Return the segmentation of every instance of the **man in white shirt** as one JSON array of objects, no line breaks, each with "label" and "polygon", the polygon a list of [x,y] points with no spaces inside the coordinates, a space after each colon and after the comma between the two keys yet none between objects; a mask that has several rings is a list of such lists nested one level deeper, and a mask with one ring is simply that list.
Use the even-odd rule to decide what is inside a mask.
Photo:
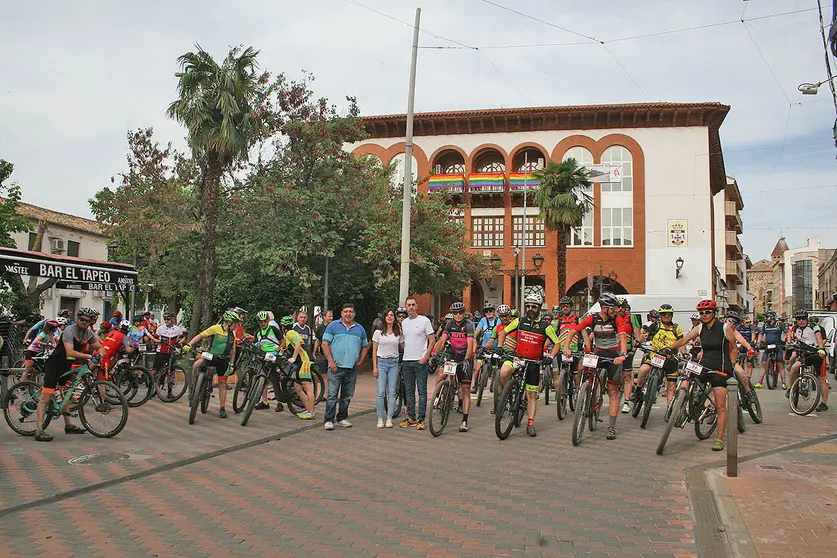
[{"label": "man in white shirt", "polygon": [[[404,339],[404,351],[402,365],[406,394],[407,417],[398,425],[403,428],[414,426],[419,430],[424,430],[427,400],[428,363],[435,340],[432,324],[428,318],[418,313],[416,297],[410,296],[405,301],[408,315],[401,323],[402,334]],[[418,409],[416,409],[416,390],[418,390]]]}]

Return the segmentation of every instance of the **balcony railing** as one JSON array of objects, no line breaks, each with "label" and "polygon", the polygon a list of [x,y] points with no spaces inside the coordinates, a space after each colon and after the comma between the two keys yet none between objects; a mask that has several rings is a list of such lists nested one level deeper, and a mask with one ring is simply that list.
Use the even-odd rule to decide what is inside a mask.
[{"label": "balcony railing", "polygon": [[540,182],[537,178],[533,177],[531,173],[510,173],[509,180],[510,191],[514,192],[519,191],[534,189],[538,188],[540,186]]},{"label": "balcony railing", "polygon": [[743,275],[740,267],[737,261],[729,260],[725,260],[725,273],[727,278],[732,279],[740,283],[743,283]]},{"label": "balcony railing", "polygon": [[725,201],[724,203],[726,220],[727,224],[732,225],[735,231],[740,234],[743,230],[742,222],[738,210],[734,201]]},{"label": "balcony railing", "polygon": [[726,246],[732,248],[732,252],[739,258],[743,257],[743,249],[741,245],[736,232],[734,231],[725,231],[725,240]]},{"label": "balcony railing", "polygon": [[506,182],[504,173],[473,173],[468,175],[468,188],[470,193],[503,193],[505,190],[505,184]]},{"label": "balcony railing", "polygon": [[441,191],[464,192],[465,186],[465,178],[463,174],[436,174],[430,176],[428,180],[428,189],[431,191]]}]

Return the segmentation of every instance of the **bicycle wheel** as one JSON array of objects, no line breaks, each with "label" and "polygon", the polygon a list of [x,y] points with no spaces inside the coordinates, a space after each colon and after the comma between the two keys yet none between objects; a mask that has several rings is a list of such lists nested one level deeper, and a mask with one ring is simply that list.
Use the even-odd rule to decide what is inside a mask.
[{"label": "bicycle wheel", "polygon": [[566,381],[566,376],[565,378],[566,371],[562,368],[559,374],[558,383],[557,381],[555,399],[558,419],[563,420],[567,415],[567,404]]},{"label": "bicycle wheel", "polygon": [[659,387],[659,379],[656,374],[652,374],[647,385],[647,390],[644,399],[644,407],[640,425],[642,429],[646,428],[652,407],[656,399]]},{"label": "bicycle wheel", "polygon": [[701,394],[697,396],[692,413],[693,413],[695,433],[699,440],[703,440],[708,439],[715,431],[717,427],[717,409],[707,396]]},{"label": "bicycle wheel", "polygon": [[644,404],[647,397],[648,392],[647,390],[650,386],[651,378],[649,377],[646,384],[646,392],[640,396],[637,392],[639,386],[635,386],[632,395],[637,394],[634,398],[634,399],[630,404],[631,408],[630,413],[635,419],[639,414]]},{"label": "bicycle wheel", "polygon": [[585,423],[587,419],[588,410],[588,406],[590,402],[590,391],[591,387],[589,382],[585,381],[580,387],[578,392],[578,396],[572,432],[572,442],[574,446],[578,446],[582,440],[585,428]]},{"label": "bicycle wheel", "polygon": [[770,357],[767,364],[766,373],[766,383],[769,390],[773,390],[777,387],[778,379],[778,373],[776,369],[776,365],[775,358]]},{"label": "bicycle wheel", "polygon": [[265,376],[260,374],[255,379],[252,384],[251,388],[248,392],[247,400],[244,406],[241,426],[246,426],[253,411],[258,402],[261,400],[261,396],[266,380]]},{"label": "bicycle wheel", "polygon": [[249,387],[252,382],[252,374],[248,371],[239,377],[234,389],[232,406],[234,413],[240,413],[244,409],[249,398]]},{"label": "bicycle wheel", "polygon": [[484,390],[488,382],[488,378],[491,373],[491,367],[492,365],[486,362],[482,367],[480,373],[477,386],[477,392],[476,405],[477,407],[481,406],[481,402],[483,397]]},{"label": "bicycle wheel", "polygon": [[664,451],[667,441],[675,424],[679,422],[684,409],[687,393],[686,388],[678,388],[675,395],[675,398],[671,406],[670,417],[666,424],[661,438],[658,444],[656,451],[657,455],[662,455]]},{"label": "bicycle wheel", "polygon": [[550,395],[553,391],[553,370],[551,366],[544,368],[544,385],[545,401],[545,405],[550,405]]},{"label": "bicycle wheel", "polygon": [[173,364],[162,372],[158,378],[157,387],[157,394],[160,400],[167,403],[177,402],[184,394],[188,386],[188,378],[185,369],[181,366],[177,364]]},{"label": "bicycle wheel", "polygon": [[744,406],[743,398],[743,394],[739,391],[739,399],[737,409],[738,420],[737,427],[739,433],[744,433],[746,430],[746,426],[744,422],[743,406]]},{"label": "bicycle wheel", "polygon": [[151,399],[156,392],[156,384],[154,379],[149,370],[142,366],[132,366],[127,373],[135,378],[136,393],[134,397],[128,400],[128,407],[138,407],[143,405]]},{"label": "bicycle wheel", "polygon": [[[395,396],[393,403],[394,409],[390,410],[387,405],[387,401],[385,401],[385,409],[388,414],[386,414],[394,419],[399,416],[405,404],[406,392],[403,382],[403,377],[399,371]],[[390,411],[392,411],[390,416]]]},{"label": "bicycle wheel", "polygon": [[793,412],[800,416],[805,416],[813,412],[818,404],[820,396],[820,389],[819,382],[807,374],[800,374],[791,386],[789,397],[790,407]]},{"label": "bicycle wheel", "polygon": [[204,394],[204,384],[206,377],[205,371],[201,371],[198,375],[190,398],[190,402],[189,425],[194,424],[197,412]]},{"label": "bicycle wheel", "polygon": [[441,435],[446,426],[453,400],[452,386],[450,380],[442,380],[437,384],[432,397],[431,404],[428,415],[428,424],[431,434],[435,437]]},{"label": "bicycle wheel", "polygon": [[315,399],[314,403],[315,407],[318,403],[322,402],[325,396],[325,390],[326,388],[324,380],[320,372],[312,368],[311,370]]},{"label": "bicycle wheel", "polygon": [[495,409],[495,433],[500,440],[505,440],[510,434],[514,426],[517,411],[516,406],[518,399],[519,380],[513,377],[504,387],[498,398],[498,403]]},{"label": "bicycle wheel", "polygon": [[763,420],[762,410],[756,389],[751,389],[753,396],[753,401],[749,402],[748,408],[748,412],[755,424],[761,424]]},{"label": "bicycle wheel", "polygon": [[[139,384],[136,378],[136,375],[131,375],[129,368],[133,368],[126,365],[121,365],[113,372],[111,381],[114,383],[129,402],[136,396],[139,390]],[[111,401],[112,404],[118,404],[118,399]]]},{"label": "bicycle wheel", "polygon": [[[36,413],[35,411],[41,396],[41,387],[29,379],[15,384],[7,391],[2,403],[4,417],[7,423],[13,431],[20,435],[27,436],[33,436],[37,428]],[[44,429],[49,422],[51,415],[47,412]]]},{"label": "bicycle wheel", "polygon": [[212,396],[213,385],[212,387],[212,377],[207,371],[206,377],[204,381],[203,388],[203,394],[200,401],[200,410],[203,415],[208,411],[209,404]]},{"label": "bicycle wheel", "polygon": [[[107,381],[95,381],[92,386],[85,389],[80,396],[78,403],[78,412],[80,421],[86,430],[95,436],[101,438],[112,438],[122,431],[127,422],[129,410],[129,403],[116,385]],[[109,403],[114,399],[119,400],[118,404]]]},{"label": "bicycle wheel", "polygon": [[567,397],[568,405],[571,412],[576,412],[577,392],[573,375],[571,369],[567,367]]},{"label": "bicycle wheel", "polygon": [[[588,427],[591,432],[593,432],[597,430],[600,413],[603,405],[602,387],[602,383],[596,383],[594,388],[591,393],[590,404],[588,412]],[[597,409],[593,410],[595,407],[599,407]]]}]

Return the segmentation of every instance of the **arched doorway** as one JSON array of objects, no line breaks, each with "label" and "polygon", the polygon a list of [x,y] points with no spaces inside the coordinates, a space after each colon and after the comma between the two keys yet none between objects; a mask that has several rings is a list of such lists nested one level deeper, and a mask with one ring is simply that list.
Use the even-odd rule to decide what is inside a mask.
[{"label": "arched doorway", "polygon": [[482,285],[480,281],[472,281],[471,284],[470,293],[469,310],[470,312],[477,311],[482,312],[485,297]]},{"label": "arched doorway", "polygon": [[[627,295],[628,291],[615,279],[611,277],[594,275],[588,278],[584,278],[577,281],[567,289],[567,296],[573,297],[576,308],[587,308],[596,302],[601,292],[609,292],[618,295]],[[588,291],[589,293],[589,304],[588,301]]]}]

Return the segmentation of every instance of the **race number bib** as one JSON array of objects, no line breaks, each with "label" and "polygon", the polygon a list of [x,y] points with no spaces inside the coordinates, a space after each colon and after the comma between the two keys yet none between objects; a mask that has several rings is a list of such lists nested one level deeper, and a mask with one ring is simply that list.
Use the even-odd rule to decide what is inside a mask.
[{"label": "race number bib", "polygon": [[456,375],[457,366],[457,362],[447,361],[444,366],[444,374],[447,375],[451,376]]},{"label": "race number bib", "polygon": [[597,367],[598,362],[599,358],[598,355],[590,354],[585,354],[582,362],[584,367],[593,368]]},{"label": "race number bib", "polygon": [[146,352],[146,345],[144,344],[138,344],[138,346],[137,347],[139,352]]},{"label": "race number bib", "polygon": [[766,346],[768,350],[776,349],[778,347],[774,344],[770,344]]},{"label": "race number bib", "polygon": [[214,355],[212,353],[208,352],[204,352],[201,354],[201,358],[205,360],[212,360]]},{"label": "race number bib", "polygon": [[275,355],[271,353],[266,353],[265,356],[264,360],[267,362],[275,362],[277,358],[276,355]]},{"label": "race number bib", "polygon": [[562,355],[562,362],[567,363],[571,363],[573,362],[573,358],[572,356],[568,357],[566,355]]},{"label": "race number bib", "polygon": [[700,376],[704,368],[699,364],[693,361],[689,361],[686,365],[685,369],[695,376]]},{"label": "race number bib", "polygon": [[663,368],[665,363],[665,358],[661,356],[657,355],[653,355],[651,361],[652,365],[658,368]]}]

